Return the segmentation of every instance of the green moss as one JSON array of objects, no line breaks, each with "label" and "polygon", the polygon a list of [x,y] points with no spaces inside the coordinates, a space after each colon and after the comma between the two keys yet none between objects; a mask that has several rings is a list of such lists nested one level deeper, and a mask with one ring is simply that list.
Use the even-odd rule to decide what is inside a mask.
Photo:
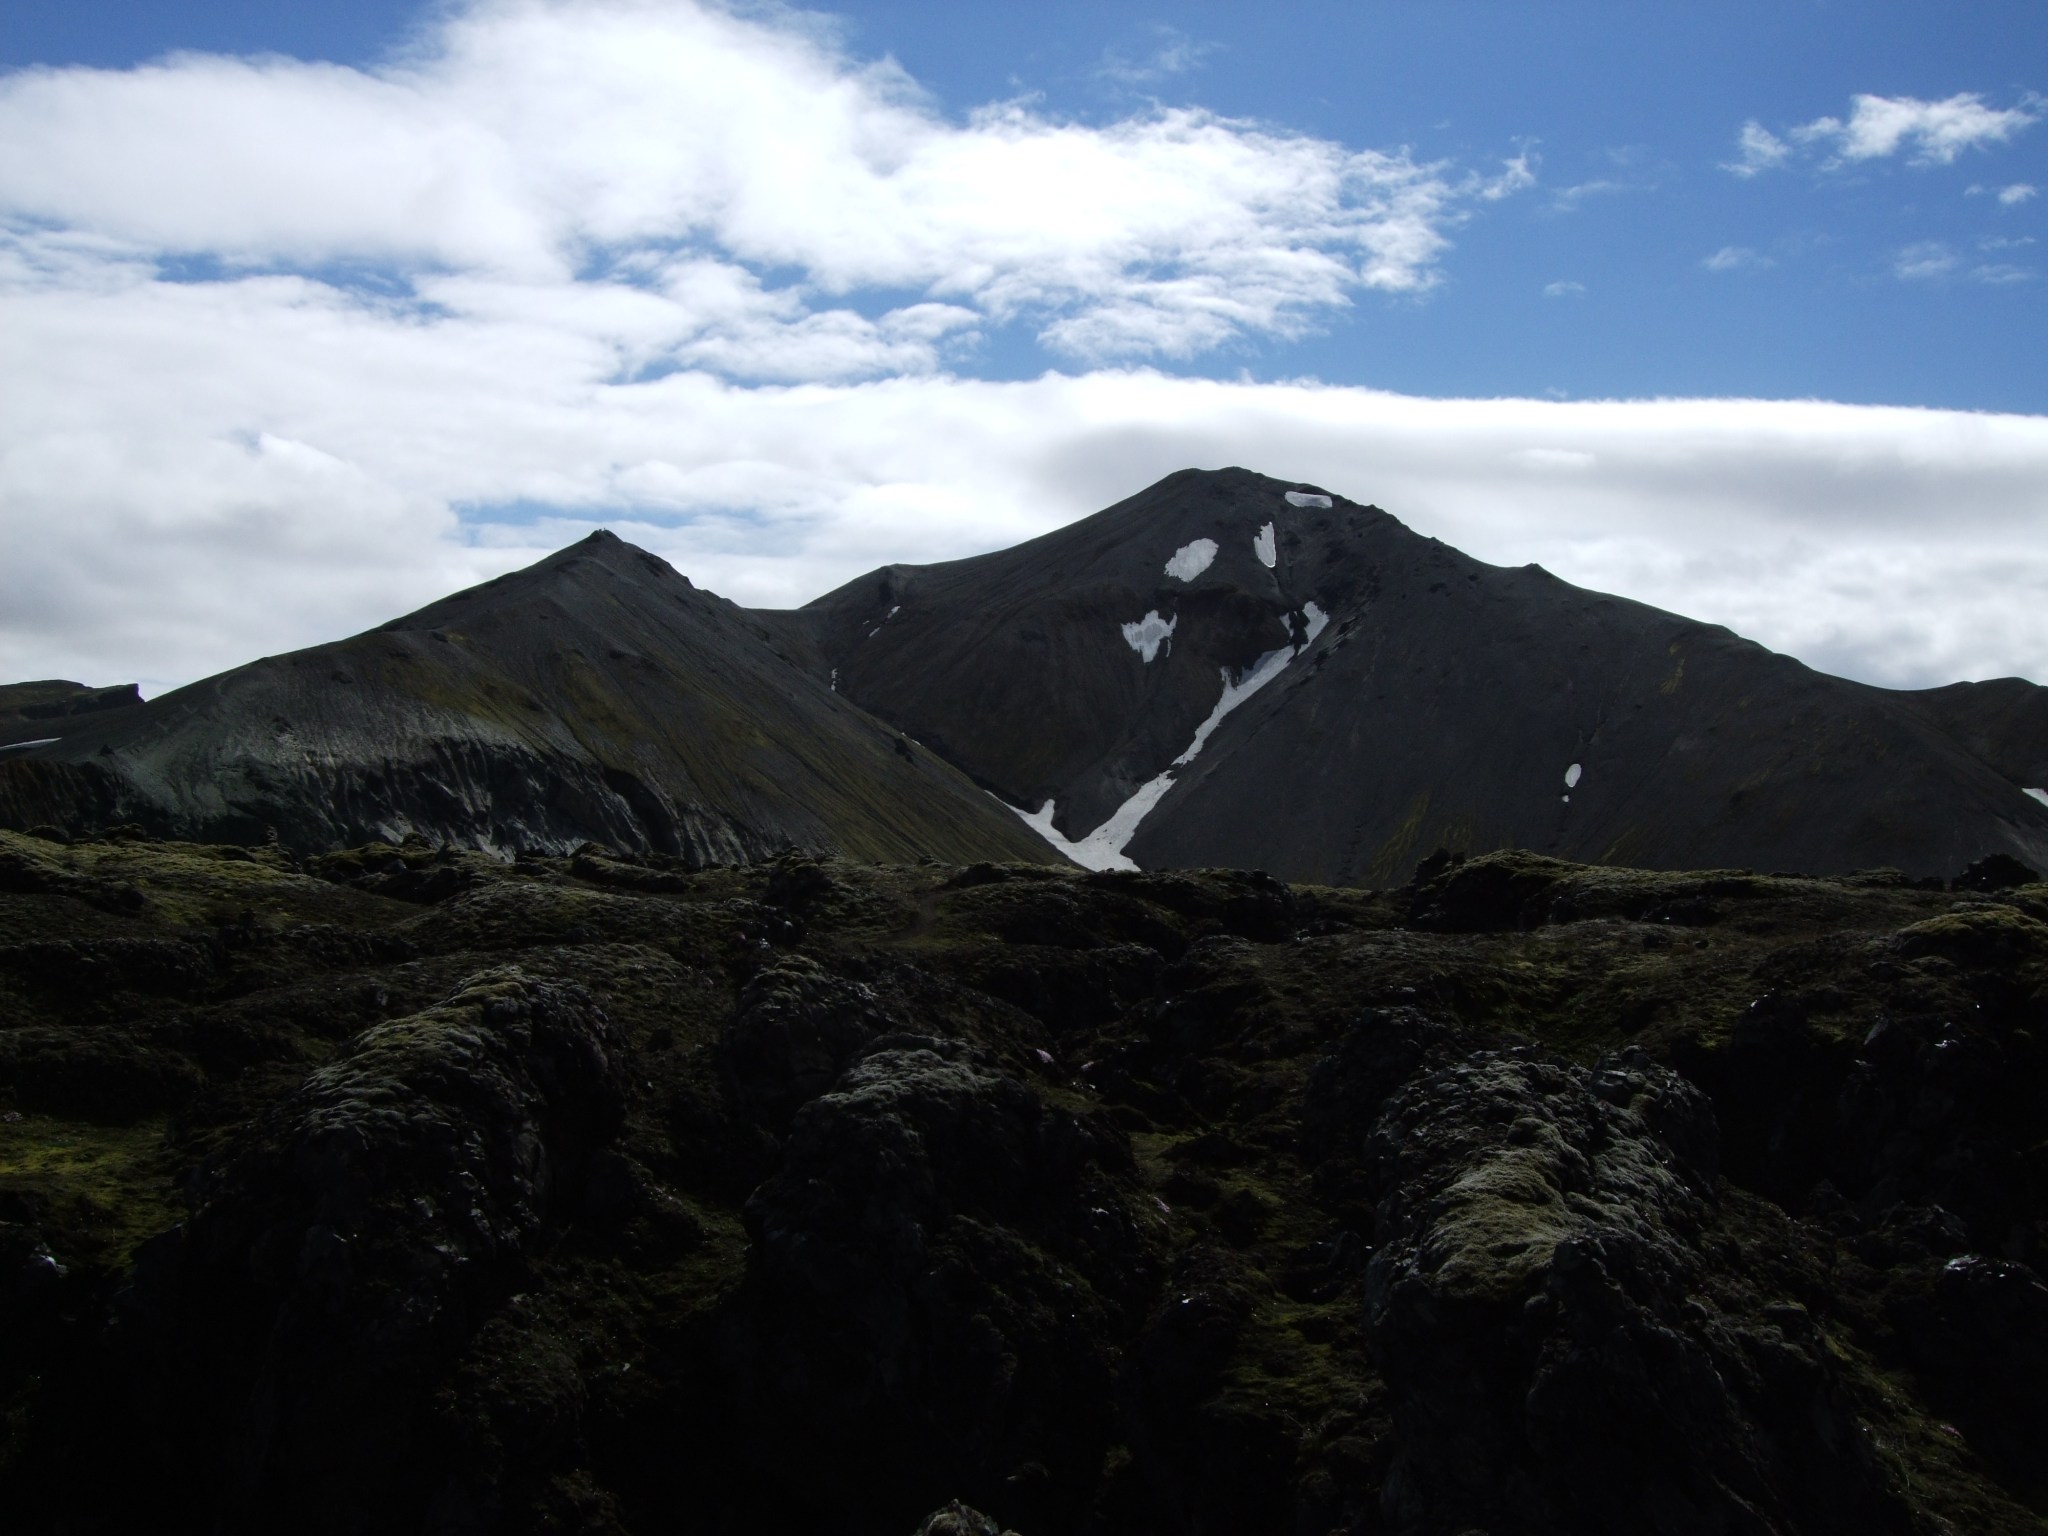
[{"label": "green moss", "polygon": [[172,1182],[180,1163],[166,1141],[166,1123],[158,1118],[129,1126],[108,1126],[25,1114],[0,1126],[0,1190],[36,1213],[37,1223],[61,1262],[85,1262],[114,1269],[126,1265],[137,1244],[183,1220],[184,1209]]}]

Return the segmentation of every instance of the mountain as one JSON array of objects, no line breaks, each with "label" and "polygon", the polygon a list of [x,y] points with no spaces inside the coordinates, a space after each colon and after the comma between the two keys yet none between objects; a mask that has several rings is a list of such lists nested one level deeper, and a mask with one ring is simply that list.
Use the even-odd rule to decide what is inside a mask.
[{"label": "mountain", "polygon": [[133,684],[97,689],[66,680],[42,680],[0,686],[0,749],[44,741],[60,735],[76,717],[141,704],[139,689]]},{"label": "mountain", "polygon": [[1900,693],[1826,676],[1717,627],[1569,585],[1537,567],[1495,568],[1322,489],[1232,469],[1181,472],[1102,512],[1009,550],[940,565],[883,567],[795,611],[750,612],[696,588],[662,561],[607,534],[353,639],[259,662],[154,700],[53,681],[0,690],[0,826],[137,824],[166,835],[260,841],[270,830],[302,851],[415,832],[481,849],[563,852],[585,839],[696,862],[759,859],[787,844],[869,858],[1059,859],[1099,868],[1254,867],[1293,881],[1389,886],[1437,848],[1464,855],[1513,846],[1571,860],[1654,868],[1746,867],[1823,873],[1882,867],[1944,877],[1994,853],[2048,869],[2048,691],[2016,678]]},{"label": "mountain", "polygon": [[1229,469],[1181,472],[1102,512],[1010,550],[940,565],[884,567],[773,621],[796,656],[866,709],[925,743],[1010,803],[1084,864],[1261,868],[1291,880],[1389,885],[1436,847],[1461,853],[1514,845],[1574,860],[1662,868],[1729,866],[1833,872],[1881,866],[1948,875],[1993,852],[2048,868],[2048,691],[2018,679],[1901,693],[1829,677],[1717,627],[1572,586],[1537,567],[1492,567],[1322,489]]},{"label": "mountain", "polygon": [[129,708],[61,714],[76,685],[24,685],[25,712],[53,708],[21,726],[56,742],[0,755],[0,825],[82,828],[132,822],[156,833],[253,843],[270,833],[304,851],[412,834],[498,852],[565,852],[587,839],[700,864],[761,859],[788,845],[876,860],[1058,857],[1041,841],[950,767],[883,726],[778,653],[768,629],[731,603],[700,590],[658,558],[601,532],[530,567],[443,600],[354,638],[256,662]]}]

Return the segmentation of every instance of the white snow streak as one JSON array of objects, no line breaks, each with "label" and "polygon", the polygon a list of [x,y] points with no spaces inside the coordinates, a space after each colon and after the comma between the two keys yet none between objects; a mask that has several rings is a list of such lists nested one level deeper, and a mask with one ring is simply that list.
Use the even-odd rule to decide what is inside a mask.
[{"label": "white snow streak", "polygon": [[[1156,806],[1175,782],[1174,770],[1192,762],[1222,719],[1275,677],[1300,653],[1291,643],[1261,656],[1234,680],[1228,668],[1221,671],[1222,695],[1186,750],[1163,771],[1144,784],[1115,810],[1110,817],[1081,839],[1069,840],[1054,829],[1055,802],[1048,799],[1036,814],[1009,807],[1053,847],[1084,867],[1095,870],[1135,870],[1139,867],[1123,851],[1145,816]],[[1303,650],[1326,628],[1330,617],[1312,601],[1303,604]],[[1127,640],[1136,626],[1124,626]]]},{"label": "white snow streak", "polygon": [[1162,641],[1166,643],[1168,654],[1171,654],[1171,637],[1177,624],[1177,615],[1170,619],[1162,619],[1157,610],[1149,611],[1142,620],[1120,626],[1123,637],[1133,650],[1138,652],[1147,664],[1154,660]]},{"label": "white snow streak", "polygon": [[1270,569],[1275,566],[1277,552],[1276,548],[1275,525],[1269,521],[1254,538],[1254,551],[1261,563]]},{"label": "white snow streak", "polygon": [[1285,492],[1285,500],[1292,506],[1306,508],[1331,508],[1333,504],[1330,496],[1326,495],[1293,491]]},{"label": "white snow streak", "polygon": [[1016,812],[1025,823],[1074,862],[1092,870],[1135,870],[1139,867],[1122,851],[1140,822],[1172,785],[1171,773],[1162,773],[1147,783],[1117,808],[1110,818],[1079,840],[1069,840],[1054,829],[1055,802],[1049,799],[1036,814]]},{"label": "white snow streak", "polygon": [[2048,789],[2035,787],[2022,789],[2024,794],[2038,801],[2044,805],[2048,805]]},{"label": "white snow streak", "polygon": [[1166,564],[1164,568],[1167,575],[1185,582],[1191,582],[1209,567],[1218,552],[1217,541],[1201,537],[1180,548]]},{"label": "white snow streak", "polygon": [[1576,787],[1582,778],[1582,767],[1580,763],[1574,762],[1566,770],[1564,776],[1564,783],[1568,790]]}]

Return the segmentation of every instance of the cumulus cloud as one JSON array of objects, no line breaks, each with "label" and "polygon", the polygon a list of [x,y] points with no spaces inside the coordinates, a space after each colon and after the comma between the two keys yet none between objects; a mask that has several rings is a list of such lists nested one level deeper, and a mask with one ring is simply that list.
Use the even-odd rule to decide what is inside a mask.
[{"label": "cumulus cloud", "polygon": [[[289,60],[181,56],[131,71],[38,70],[0,80],[0,207],[16,219],[123,243],[142,255],[203,253],[231,271],[369,263],[409,279],[443,271],[526,285],[639,287],[653,296],[640,321],[677,334],[678,359],[769,377],[816,351],[847,372],[903,367],[918,319],[867,329],[846,297],[879,292],[968,309],[991,324],[1026,323],[1049,345],[1082,356],[1187,355],[1248,335],[1298,336],[1366,290],[1424,292],[1466,204],[1498,197],[1510,182],[1184,109],[1152,110],[1099,128],[1051,119],[1020,103],[994,104],[961,123],[943,118],[895,66],[853,60],[814,27],[684,0],[479,0],[447,17],[416,54],[372,72]],[[717,296],[720,316],[745,308],[745,323],[698,325],[669,276],[678,265]],[[774,293],[740,293],[771,272],[784,275]],[[711,331],[693,351],[680,337]]]},{"label": "cumulus cloud", "polygon": [[2030,184],[2016,183],[2000,189],[1997,194],[1997,201],[2004,206],[2016,206],[2037,196],[2037,188]]},{"label": "cumulus cloud", "polygon": [[1978,93],[1961,93],[1941,101],[1859,94],[1852,98],[1852,112],[1846,121],[1826,116],[1792,131],[1801,143],[1826,145],[1843,161],[1888,157],[1910,147],[1914,161],[1924,164],[1950,164],[1965,150],[2006,142],[2021,130],[2039,120],[2035,97],[2022,106],[2003,110],[1986,106]]},{"label": "cumulus cloud", "polygon": [[1847,119],[1827,115],[1793,128],[1782,138],[1752,119],[1744,124],[1738,135],[1739,157],[1723,167],[1745,178],[1788,164],[1797,149],[1821,153],[1825,169],[1891,157],[1904,151],[1918,165],[1951,165],[1964,151],[2002,144],[2041,119],[2042,99],[2030,94],[2017,107],[1988,107],[1979,93],[1961,93],[1939,101],[1854,94]]}]

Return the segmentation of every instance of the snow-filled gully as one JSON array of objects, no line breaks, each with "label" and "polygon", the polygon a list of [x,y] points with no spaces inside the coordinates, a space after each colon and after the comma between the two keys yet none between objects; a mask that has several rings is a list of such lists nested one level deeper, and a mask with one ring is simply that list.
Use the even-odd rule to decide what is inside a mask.
[{"label": "snow-filled gully", "polygon": [[1010,807],[1051,845],[1081,866],[1095,870],[1135,870],[1139,868],[1124,851],[1142,821],[1175,783],[1175,770],[1192,763],[1223,719],[1277,676],[1322,633],[1330,617],[1311,600],[1300,609],[1305,639],[1300,647],[1290,644],[1264,654],[1234,678],[1229,669],[1221,669],[1222,693],[1208,717],[1201,723],[1188,747],[1164,770],[1142,785],[1103,822],[1082,838],[1070,840],[1053,828],[1056,801],[1049,799],[1034,814]]}]

